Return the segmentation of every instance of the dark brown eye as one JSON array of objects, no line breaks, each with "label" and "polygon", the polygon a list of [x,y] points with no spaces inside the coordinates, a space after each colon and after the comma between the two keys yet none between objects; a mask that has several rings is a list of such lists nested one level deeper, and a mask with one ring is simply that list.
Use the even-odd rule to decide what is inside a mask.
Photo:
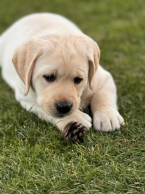
[{"label": "dark brown eye", "polygon": [[54,82],[56,80],[56,76],[52,74],[53,75],[43,75],[43,77],[44,77],[46,81],[50,82]]},{"label": "dark brown eye", "polygon": [[80,82],[84,79],[77,77],[74,79],[74,83],[76,84],[80,84]]}]

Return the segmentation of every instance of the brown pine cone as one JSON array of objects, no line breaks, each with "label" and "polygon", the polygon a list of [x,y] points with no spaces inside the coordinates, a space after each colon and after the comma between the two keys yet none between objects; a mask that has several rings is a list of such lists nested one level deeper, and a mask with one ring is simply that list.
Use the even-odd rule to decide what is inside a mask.
[{"label": "brown pine cone", "polygon": [[70,139],[83,141],[86,128],[81,124],[77,122],[71,122],[69,123],[65,126],[65,127],[63,131],[63,135],[66,140]]}]

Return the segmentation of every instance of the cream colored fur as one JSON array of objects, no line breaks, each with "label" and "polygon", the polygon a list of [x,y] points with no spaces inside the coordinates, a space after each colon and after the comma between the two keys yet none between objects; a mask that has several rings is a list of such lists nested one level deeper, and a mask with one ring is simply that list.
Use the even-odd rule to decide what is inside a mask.
[{"label": "cream colored fur", "polygon": [[[92,126],[90,116],[81,111],[90,104],[93,115],[93,126],[95,130],[104,131],[113,131],[120,128],[121,125],[124,125],[124,121],[117,109],[117,103],[116,86],[110,73],[104,70],[99,64],[100,52],[97,43],[83,33],[70,21],[59,15],[47,13],[43,13],[41,14],[32,14],[21,19],[11,26],[0,38],[0,61],[2,68],[2,77],[8,84],[8,85],[14,89],[16,98],[26,110],[30,111],[36,114],[41,118],[57,126],[62,132],[68,122],[75,121],[80,123],[88,129]],[[58,117],[54,104],[59,101],[68,101],[66,100],[73,102],[73,107],[69,113],[63,117]],[[50,75],[55,73],[56,79],[54,82],[50,83],[44,79],[43,75]],[[80,77],[84,80],[79,84],[75,84],[74,81],[75,77]]]}]

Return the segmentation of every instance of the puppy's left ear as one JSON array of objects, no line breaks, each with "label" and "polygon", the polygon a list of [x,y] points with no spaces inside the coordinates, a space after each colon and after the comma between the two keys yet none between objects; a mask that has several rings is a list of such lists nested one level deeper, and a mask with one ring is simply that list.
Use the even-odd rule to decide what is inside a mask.
[{"label": "puppy's left ear", "polygon": [[90,53],[92,54],[88,56],[89,68],[88,76],[89,80],[89,86],[92,91],[94,87],[94,77],[98,67],[100,58],[100,50],[96,42],[93,41],[93,52]]},{"label": "puppy's left ear", "polygon": [[37,46],[37,44],[36,40],[31,40],[21,46],[17,49],[16,50],[13,56],[13,57],[12,61],[19,76],[25,85],[25,89],[24,94],[26,96],[28,94],[31,83],[33,69],[35,65],[35,63],[38,58],[42,53],[43,52],[41,48]]}]

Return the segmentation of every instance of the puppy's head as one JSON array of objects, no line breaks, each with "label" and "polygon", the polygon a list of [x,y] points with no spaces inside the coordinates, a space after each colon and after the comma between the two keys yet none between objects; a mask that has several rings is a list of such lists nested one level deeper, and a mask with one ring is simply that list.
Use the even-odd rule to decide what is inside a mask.
[{"label": "puppy's head", "polygon": [[54,117],[61,117],[70,114],[79,107],[80,103],[80,99],[83,91],[89,84],[90,89],[93,90],[94,78],[95,73],[97,69],[99,61],[100,53],[98,46],[92,39],[85,35],[79,35],[62,33],[60,34],[50,34],[39,36],[30,40],[25,44],[18,48],[15,52],[13,58],[13,62],[17,72],[21,79],[25,85],[25,90],[24,95],[28,94],[30,86],[31,86],[36,94],[37,102],[40,107],[48,114]]}]

